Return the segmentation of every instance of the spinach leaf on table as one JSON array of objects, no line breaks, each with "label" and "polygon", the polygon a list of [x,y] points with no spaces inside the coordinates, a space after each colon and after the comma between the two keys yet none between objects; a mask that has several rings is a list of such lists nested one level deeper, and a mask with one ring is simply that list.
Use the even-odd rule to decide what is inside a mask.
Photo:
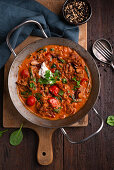
[{"label": "spinach leaf on table", "polygon": [[107,124],[111,126],[114,126],[114,115],[110,115],[112,116],[108,116],[107,120]]},{"label": "spinach leaf on table", "polygon": [[10,144],[14,146],[16,146],[20,144],[23,138],[23,135],[22,130],[23,124],[22,124],[19,130],[14,131],[10,136]]},{"label": "spinach leaf on table", "polygon": [[0,137],[2,137],[3,133],[7,132],[8,130],[7,128],[6,130],[0,131]]}]

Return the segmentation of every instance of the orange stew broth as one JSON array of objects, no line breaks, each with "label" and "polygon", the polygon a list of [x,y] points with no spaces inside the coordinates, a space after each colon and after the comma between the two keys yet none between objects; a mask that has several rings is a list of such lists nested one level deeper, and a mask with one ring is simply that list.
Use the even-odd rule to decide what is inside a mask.
[{"label": "orange stew broth", "polygon": [[[91,76],[88,67],[85,62],[82,58],[76,51],[65,46],[53,45],[49,45],[39,49],[26,57],[25,59],[19,67],[17,86],[19,97],[22,102],[26,108],[36,115],[43,118],[52,120],[63,119],[74,114],[82,108],[85,104],[90,94],[92,84],[91,81]],[[47,84],[42,84],[41,80],[45,80],[39,75],[39,71],[43,62],[45,62],[46,67],[52,72],[55,80],[55,84],[49,84],[47,80],[46,81]],[[35,100],[30,106],[27,101],[32,95]],[[55,105],[50,101],[54,98]],[[25,75],[22,73],[25,72]]]}]

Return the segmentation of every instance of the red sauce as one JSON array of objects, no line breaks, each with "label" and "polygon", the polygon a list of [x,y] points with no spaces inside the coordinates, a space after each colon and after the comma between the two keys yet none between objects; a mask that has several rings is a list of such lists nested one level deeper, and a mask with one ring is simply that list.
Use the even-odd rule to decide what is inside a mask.
[{"label": "red sauce", "polygon": [[[90,72],[87,65],[81,56],[74,50],[64,46],[54,45],[48,45],[34,52],[26,57],[26,58],[19,67],[17,86],[20,99],[23,103],[26,108],[36,115],[44,118],[52,120],[63,119],[74,114],[82,108],[85,104],[88,99],[91,89],[92,84],[91,81],[91,77]],[[50,70],[47,70],[43,79],[39,74],[39,71],[43,62],[45,62],[46,67]],[[27,104],[32,102],[32,104],[30,105]],[[33,96],[32,98],[29,96]],[[35,97],[35,103],[34,99]],[[51,69],[51,74],[50,72]]]}]

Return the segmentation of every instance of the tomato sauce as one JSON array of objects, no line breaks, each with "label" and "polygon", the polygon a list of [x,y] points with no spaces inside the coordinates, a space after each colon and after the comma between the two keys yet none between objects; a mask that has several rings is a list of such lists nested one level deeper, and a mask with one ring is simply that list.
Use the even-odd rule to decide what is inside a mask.
[{"label": "tomato sauce", "polygon": [[[19,67],[18,77],[17,84],[17,88],[20,99],[26,108],[30,110],[34,114],[43,118],[52,120],[63,119],[74,114],[82,108],[85,104],[90,94],[92,84],[91,79],[91,75],[87,65],[81,56],[74,50],[70,48],[65,46],[55,45],[49,45],[39,49],[26,57],[25,59]],[[46,70],[41,71],[41,67],[43,70],[43,64],[45,64]],[[39,75],[39,71],[44,73],[44,75]]]}]

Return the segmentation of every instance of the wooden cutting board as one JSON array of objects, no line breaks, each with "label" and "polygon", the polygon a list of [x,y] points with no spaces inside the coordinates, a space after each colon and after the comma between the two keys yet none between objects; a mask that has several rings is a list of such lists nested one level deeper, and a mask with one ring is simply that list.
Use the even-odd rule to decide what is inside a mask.
[{"label": "wooden cutting board", "polygon": [[[18,128],[23,122],[24,126],[24,127],[32,129],[36,132],[39,137],[39,143],[37,155],[37,159],[40,164],[45,165],[49,165],[51,162],[52,164],[53,158],[52,140],[52,136],[53,132],[57,129],[52,129],[44,128],[37,126],[29,122],[22,117],[15,108],[10,98],[8,90],[8,84],[7,82],[8,74],[11,64],[12,63],[14,59],[13,55],[11,55],[6,65],[5,64],[4,81],[4,87],[3,106],[3,126],[9,128]],[[60,11],[61,7],[64,2],[64,0],[59,1],[57,0],[37,0],[52,11],[58,14]],[[85,48],[86,50],[87,48],[87,24],[85,24],[79,27],[79,44]],[[15,51],[17,54],[26,46],[36,40],[40,39],[40,37],[36,37],[30,36],[28,38],[17,47],[16,47]],[[83,118],[83,119],[78,122],[77,122],[70,127],[88,126],[88,115]]]}]

